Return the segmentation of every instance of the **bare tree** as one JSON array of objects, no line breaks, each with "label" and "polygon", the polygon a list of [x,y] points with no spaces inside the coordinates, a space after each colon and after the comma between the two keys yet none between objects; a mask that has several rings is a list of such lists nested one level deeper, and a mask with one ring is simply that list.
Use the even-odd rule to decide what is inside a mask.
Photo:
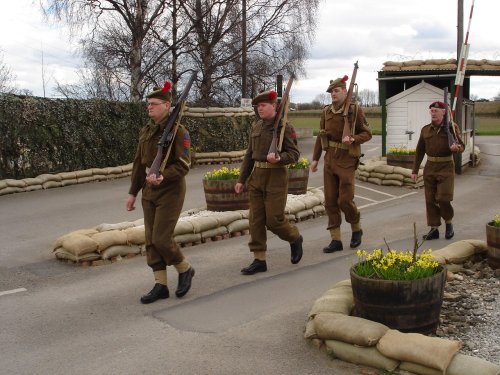
[{"label": "bare tree", "polygon": [[378,93],[375,91],[368,89],[364,89],[358,92],[357,100],[361,103],[360,104],[363,106],[367,107],[371,106],[378,105]]},{"label": "bare tree", "polygon": [[[143,81],[162,61],[173,48],[168,42],[171,30],[167,27],[170,19],[168,10],[175,2],[164,0],[40,0],[43,9],[47,17],[67,22],[75,30],[79,28],[88,30],[84,38],[83,48],[87,56],[97,67],[101,67],[115,74],[114,80],[129,86],[131,101],[138,101],[142,99],[145,88]],[[166,43],[161,50],[152,48],[153,40],[163,38]],[[184,37],[187,37],[188,30]]]},{"label": "bare tree", "polygon": [[9,66],[6,65],[3,60],[3,52],[4,51],[0,50],[0,93],[14,93],[16,90],[13,85],[13,81],[16,77],[12,72]]}]

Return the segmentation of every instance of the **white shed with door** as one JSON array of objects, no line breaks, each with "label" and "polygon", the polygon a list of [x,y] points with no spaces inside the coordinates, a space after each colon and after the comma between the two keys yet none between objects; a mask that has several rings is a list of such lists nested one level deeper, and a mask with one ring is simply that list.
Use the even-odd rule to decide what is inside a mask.
[{"label": "white shed with door", "polygon": [[402,92],[387,99],[386,103],[387,109],[387,120],[386,124],[387,134],[387,150],[392,147],[399,147],[416,148],[420,132],[423,126],[430,123],[429,105],[435,101],[443,101],[443,89],[438,88],[423,81],[422,82]]}]

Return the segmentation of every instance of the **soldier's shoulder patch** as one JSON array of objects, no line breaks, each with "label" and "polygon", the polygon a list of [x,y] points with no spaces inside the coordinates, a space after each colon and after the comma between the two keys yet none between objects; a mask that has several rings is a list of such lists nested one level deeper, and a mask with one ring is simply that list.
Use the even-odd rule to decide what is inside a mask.
[{"label": "soldier's shoulder patch", "polygon": [[183,145],[184,153],[187,157],[189,155],[191,143],[190,142],[190,137],[188,132],[185,132],[183,136]]}]

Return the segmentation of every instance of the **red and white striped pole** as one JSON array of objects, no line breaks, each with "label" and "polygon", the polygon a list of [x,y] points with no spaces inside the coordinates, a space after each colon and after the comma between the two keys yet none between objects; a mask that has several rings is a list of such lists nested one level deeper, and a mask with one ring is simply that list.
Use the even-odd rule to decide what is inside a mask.
[{"label": "red and white striped pole", "polygon": [[457,70],[455,82],[455,91],[453,103],[452,108],[452,117],[455,118],[455,113],[456,105],[460,89],[463,84],[465,73],[467,60],[469,51],[469,47],[468,40],[471,22],[472,17],[473,13],[474,3],[475,0],[473,0],[471,6],[470,13],[466,35],[465,40],[461,48],[460,57],[459,61],[457,63]]}]

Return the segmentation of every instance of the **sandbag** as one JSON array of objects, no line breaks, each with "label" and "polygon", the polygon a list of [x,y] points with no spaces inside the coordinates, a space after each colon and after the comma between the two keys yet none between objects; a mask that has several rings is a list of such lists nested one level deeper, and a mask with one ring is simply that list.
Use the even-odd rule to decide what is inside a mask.
[{"label": "sandbag", "polygon": [[84,170],[80,170],[76,171],[75,172],[77,179],[88,177],[92,176],[92,169],[88,169]]},{"label": "sandbag", "polygon": [[327,347],[327,351],[337,358],[351,363],[364,365],[386,370],[387,371],[393,371],[398,367],[399,361],[386,357],[375,348],[377,347],[361,347],[335,340],[326,340],[325,343]]},{"label": "sandbag", "polygon": [[78,184],[78,180],[76,178],[74,179],[65,179],[61,181],[61,186],[68,186]]},{"label": "sandbag", "polygon": [[42,179],[44,183],[49,181],[53,181],[60,182],[62,179],[60,175],[50,174],[42,174],[38,176],[37,177],[37,178]]},{"label": "sandbag", "polygon": [[490,375],[500,375],[500,366],[480,358],[472,356],[462,354],[458,353],[453,358],[447,369],[446,374],[449,375],[469,375],[473,374]]},{"label": "sandbag", "polygon": [[43,186],[41,185],[30,185],[26,187],[25,186],[24,191],[28,192],[30,191],[39,190],[43,189]]},{"label": "sandbag", "polygon": [[119,223],[112,224],[104,223],[101,224],[96,227],[97,231],[101,232],[115,230],[123,230],[134,226],[134,222],[121,222]]},{"label": "sandbag", "polygon": [[234,221],[242,219],[242,216],[240,212],[234,211],[227,211],[223,212],[210,212],[210,215],[217,220],[219,226],[226,226],[230,223]]},{"label": "sandbag", "polygon": [[101,255],[96,252],[93,252],[85,254],[79,255],[81,256],[75,255],[67,251],[63,248],[60,247],[56,249],[55,248],[54,252],[57,259],[70,260],[76,262],[90,261],[100,259]]},{"label": "sandbag", "polygon": [[7,187],[8,186],[6,181],[4,180],[0,180],[0,190],[1,190]]},{"label": "sandbag", "polygon": [[124,231],[116,230],[112,230],[110,231],[100,232],[93,235],[91,237],[98,245],[97,252],[101,252],[111,246],[116,245],[127,245],[127,236]]},{"label": "sandbag", "polygon": [[112,258],[116,256],[126,256],[129,254],[139,254],[141,250],[139,246],[137,245],[114,245],[105,249],[101,254],[101,259],[106,260]]},{"label": "sandbag", "polygon": [[285,209],[285,213],[289,213],[294,214],[300,211],[302,211],[307,208],[306,207],[304,203],[299,200],[295,200],[291,201],[287,201]]},{"label": "sandbag", "polygon": [[364,346],[375,346],[382,336],[386,333],[389,328],[382,324],[365,319],[348,315],[335,313],[328,313],[324,312],[316,315],[314,319],[314,326],[317,336],[322,339],[332,339],[355,345]]},{"label": "sandbag", "polygon": [[25,186],[27,187],[31,185],[42,185],[44,181],[42,179],[38,178],[26,178],[21,181],[24,181],[26,185]]},{"label": "sandbag", "polygon": [[314,322],[314,318],[310,318],[306,323],[304,333],[304,338],[307,339],[313,339],[318,338],[317,334],[316,334]]},{"label": "sandbag", "polygon": [[382,174],[390,174],[394,173],[394,166],[386,165],[377,165],[379,166],[375,166],[374,171]]},{"label": "sandbag", "polygon": [[191,221],[195,233],[200,233],[217,227],[218,223],[216,218],[207,216],[208,217],[196,217],[191,219]]},{"label": "sandbag", "polygon": [[249,220],[247,219],[242,219],[233,222],[228,225],[227,226],[228,232],[230,233],[237,232],[249,229]]},{"label": "sandbag", "polygon": [[82,177],[78,177],[77,180],[79,184],[91,182],[95,181],[94,180],[94,176],[90,175],[92,176]]},{"label": "sandbag", "polygon": [[403,181],[399,180],[396,180],[384,179],[381,181],[381,185],[386,186],[402,186],[404,185]]},{"label": "sandbag", "polygon": [[135,226],[144,226],[144,218],[139,218],[141,219],[138,219],[132,222],[134,225]]},{"label": "sandbag", "polygon": [[98,247],[98,243],[88,236],[78,233],[74,233],[63,237],[62,244],[61,244],[64,249],[74,255],[79,256],[89,253],[97,251]]},{"label": "sandbag", "polygon": [[127,239],[127,244],[129,244],[140,245],[145,244],[145,228],[143,224],[142,226],[140,226],[128,228],[123,231],[126,235]]},{"label": "sandbag", "polygon": [[227,227],[223,226],[215,228],[202,232],[201,233],[201,238],[205,239],[207,238],[211,238],[213,237],[226,235],[228,232],[228,231]]},{"label": "sandbag", "polygon": [[295,215],[297,219],[301,219],[306,218],[312,216],[314,216],[314,211],[311,209],[306,209],[308,210],[303,210],[296,213]]},{"label": "sandbag", "polygon": [[444,372],[448,366],[451,360],[461,347],[462,343],[458,341],[442,339],[435,337],[428,337],[422,334],[414,333],[404,333],[390,329],[386,333],[377,344],[377,349],[385,356],[402,361],[417,363],[432,368],[440,370]]},{"label": "sandbag", "polygon": [[182,220],[180,218],[176,224],[174,231],[174,235],[178,235],[194,233],[194,228],[192,224],[189,220]]},{"label": "sandbag", "polygon": [[[443,372],[439,370],[427,367],[419,364],[404,361],[400,363],[399,369],[411,372],[416,374],[423,375],[443,375]],[[446,374],[448,374],[447,371]]]},{"label": "sandbag", "polygon": [[402,167],[397,166],[395,167],[394,168],[394,174],[399,174],[405,177],[410,178],[411,178],[412,173],[411,169],[404,168]]},{"label": "sandbag", "polygon": [[463,263],[469,258],[478,252],[482,252],[487,250],[487,246],[484,241],[474,240],[462,240],[453,243],[441,249],[434,251],[433,253],[438,256],[445,258],[447,263]]},{"label": "sandbag", "polygon": [[400,174],[394,173],[390,174],[387,174],[385,177],[386,180],[395,180],[402,181],[404,180],[404,176]]},{"label": "sandbag", "polygon": [[182,244],[190,243],[201,242],[201,233],[191,233],[189,234],[185,234],[177,235],[173,238],[177,243]]},{"label": "sandbag", "polygon": [[48,181],[43,183],[42,185],[44,189],[47,189],[61,187],[62,185],[62,180],[60,181]]},{"label": "sandbag", "polygon": [[77,177],[77,176],[75,172],[62,172],[57,174],[63,179],[61,180],[65,180],[76,179]]},{"label": "sandbag", "polygon": [[321,297],[315,301],[308,315],[308,319],[309,318],[313,317],[320,313],[325,312],[339,313],[349,315],[352,310],[354,306],[354,298],[351,290],[340,289],[333,291],[329,294]]},{"label": "sandbag", "polygon": [[376,172],[370,172],[370,176],[368,177],[374,178],[381,179],[381,180],[385,178],[386,175],[384,173]]},{"label": "sandbag", "polygon": [[381,185],[381,182],[382,180],[378,178],[370,177],[366,180],[369,182],[379,185]]},{"label": "sandbag", "polygon": [[93,228],[89,228],[87,229],[80,229],[66,234],[57,238],[53,244],[53,248],[54,250],[58,248],[63,246],[62,244],[65,238],[66,238],[71,235],[76,234],[81,234],[87,236],[97,233],[97,230]]}]

